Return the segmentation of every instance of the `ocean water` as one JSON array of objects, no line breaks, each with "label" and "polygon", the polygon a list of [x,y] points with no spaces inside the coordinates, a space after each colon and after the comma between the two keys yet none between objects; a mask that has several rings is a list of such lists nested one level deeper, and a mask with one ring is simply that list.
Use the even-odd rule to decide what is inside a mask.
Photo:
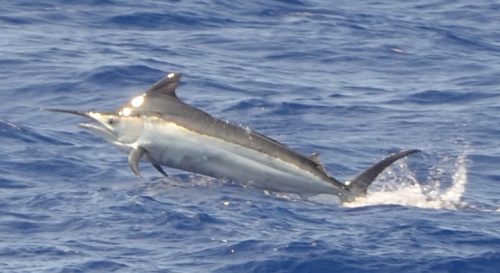
[{"label": "ocean water", "polygon": [[[500,57],[499,2],[486,0],[352,1],[300,0],[284,1],[217,1],[15,0],[0,2],[0,272],[382,272],[500,272]],[[152,167],[142,164],[143,180],[134,176],[128,167],[126,155],[99,138],[76,126],[83,119],[40,110],[44,107],[77,109],[113,110],[172,70],[185,74],[177,93],[183,100],[222,119],[251,128],[276,139],[304,154],[319,152],[326,168],[341,181],[348,179],[393,151],[414,148],[423,152],[398,162],[379,177],[366,197],[349,204],[339,204],[333,196],[320,195],[305,200],[291,194],[267,192],[167,168],[170,178],[162,178]]]}]

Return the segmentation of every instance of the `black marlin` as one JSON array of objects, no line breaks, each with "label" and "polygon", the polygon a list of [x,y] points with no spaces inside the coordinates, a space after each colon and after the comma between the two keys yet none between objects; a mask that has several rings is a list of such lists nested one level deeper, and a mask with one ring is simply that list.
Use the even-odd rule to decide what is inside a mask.
[{"label": "black marlin", "polygon": [[383,170],[397,160],[418,151],[416,150],[404,150],[390,155],[372,166],[351,180],[343,183],[328,174],[319,160],[318,153],[308,157],[294,151],[277,141],[249,129],[216,119],[207,113],[185,103],[178,98],[175,91],[181,77],[181,73],[171,73],[151,86],[146,92],[133,98],[115,112],[103,112],[50,109],[46,110],[75,114],[90,118],[97,122],[79,125],[97,134],[127,153],[130,167],[135,174],[140,176],[138,164],[141,159],[149,161],[160,172],[165,175],[162,165],[212,177],[229,179],[235,182],[277,192],[288,192],[306,196],[321,194],[333,194],[338,196],[342,202],[352,201],[356,197],[366,195],[367,188]]}]

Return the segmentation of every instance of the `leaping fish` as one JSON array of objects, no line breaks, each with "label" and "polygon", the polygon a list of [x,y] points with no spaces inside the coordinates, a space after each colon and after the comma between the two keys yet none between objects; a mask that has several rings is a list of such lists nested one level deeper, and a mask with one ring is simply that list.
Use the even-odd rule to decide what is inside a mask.
[{"label": "leaping fish", "polygon": [[349,181],[342,182],[327,173],[316,154],[307,157],[273,139],[246,128],[220,120],[201,110],[188,105],[177,97],[176,90],[182,75],[181,73],[170,73],[154,84],[145,92],[134,97],[114,112],[83,111],[59,109],[45,109],[51,111],[75,114],[92,119],[95,123],[84,123],[80,126],[93,132],[127,153],[129,165],[134,174],[140,176],[139,163],[141,159],[149,161],[161,174],[166,175],[162,165],[215,178],[222,178],[270,191],[294,193],[303,196],[322,194],[332,194],[338,196],[342,202],[349,202],[360,196],[366,195],[369,186],[383,170],[397,160],[419,151],[413,149],[400,151],[390,155],[378,162]]}]

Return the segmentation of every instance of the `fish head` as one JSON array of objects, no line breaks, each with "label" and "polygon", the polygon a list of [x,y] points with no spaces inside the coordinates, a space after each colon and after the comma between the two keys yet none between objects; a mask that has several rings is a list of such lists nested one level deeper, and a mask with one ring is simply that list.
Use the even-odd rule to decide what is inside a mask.
[{"label": "fish head", "polygon": [[181,73],[169,73],[162,79],[154,84],[145,92],[135,96],[123,105],[117,110],[113,112],[82,111],[58,109],[44,109],[49,111],[66,113],[83,116],[91,119],[93,122],[80,124],[79,126],[88,130],[125,150],[130,149],[131,144],[137,141],[143,131],[143,124],[146,117],[168,115],[181,111],[185,111],[185,105],[179,101],[174,91],[178,85],[182,75]]},{"label": "fish head", "polygon": [[92,132],[93,133],[118,146],[131,144],[138,140],[142,132],[143,126],[143,119],[139,116],[126,116],[119,113],[109,112],[83,111],[59,109],[44,109],[49,111],[73,114],[83,116],[89,118],[92,122],[80,123],[79,126]]}]

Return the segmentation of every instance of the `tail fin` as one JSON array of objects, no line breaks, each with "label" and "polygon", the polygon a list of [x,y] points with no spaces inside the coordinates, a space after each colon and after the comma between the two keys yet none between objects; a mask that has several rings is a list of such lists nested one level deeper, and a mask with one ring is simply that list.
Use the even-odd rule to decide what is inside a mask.
[{"label": "tail fin", "polygon": [[413,149],[411,150],[403,150],[392,154],[380,161],[375,164],[360,174],[352,180],[347,182],[347,185],[354,198],[357,197],[366,195],[367,189],[377,176],[389,166],[396,161],[406,156],[420,151]]}]

